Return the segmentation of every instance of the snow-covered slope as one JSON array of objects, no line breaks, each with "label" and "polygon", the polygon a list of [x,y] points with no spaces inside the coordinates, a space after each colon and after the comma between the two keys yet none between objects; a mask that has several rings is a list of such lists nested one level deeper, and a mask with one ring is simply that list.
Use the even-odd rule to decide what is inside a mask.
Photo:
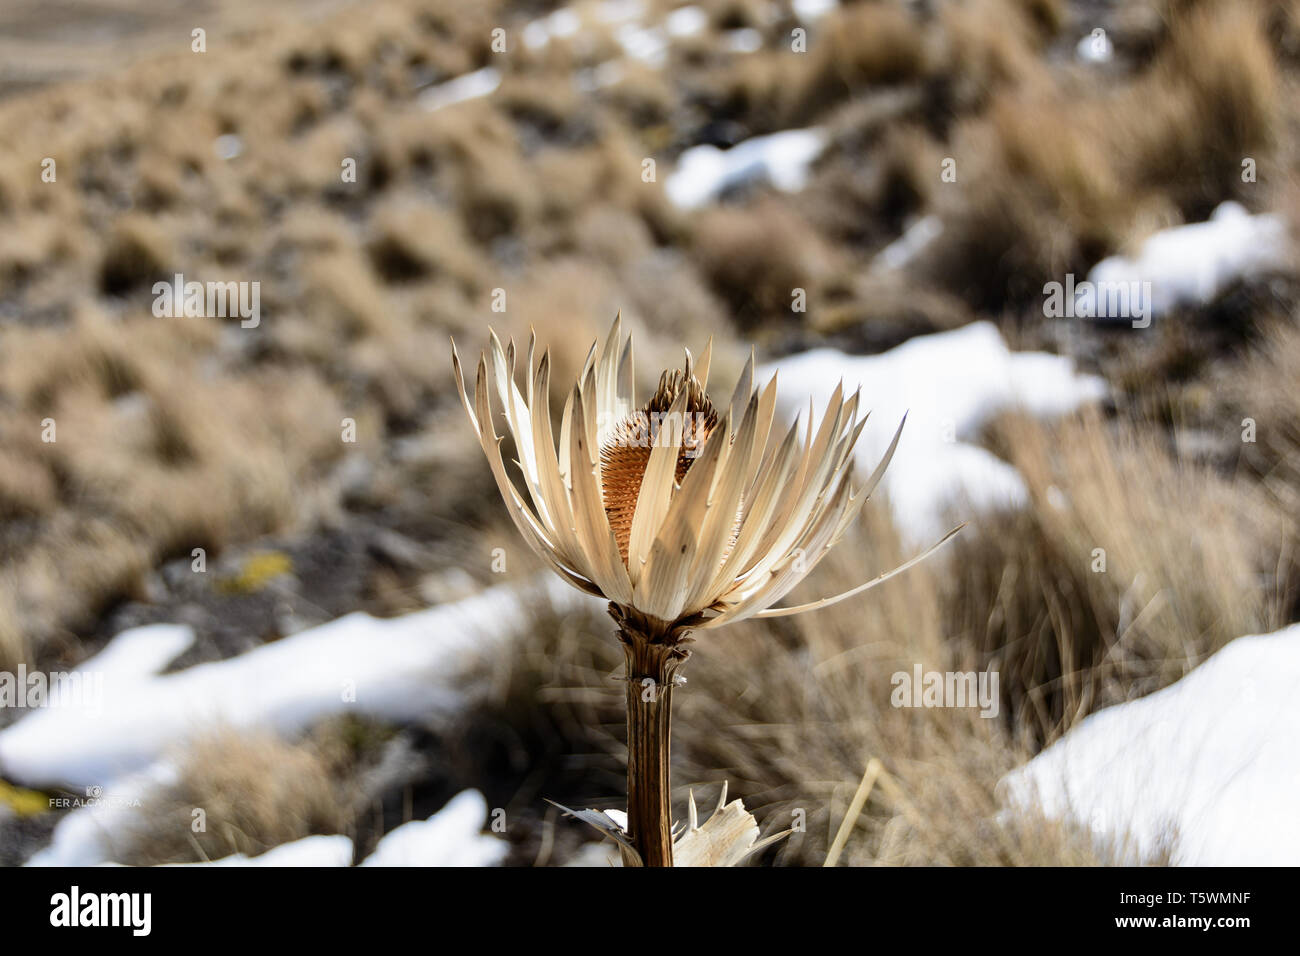
[{"label": "snow-covered slope", "polygon": [[1149,696],[1099,711],[1000,783],[1004,802],[1011,807],[1039,806],[1051,818],[1069,817],[1090,827],[1100,838],[1130,836],[1138,853],[1150,854],[1170,844],[1175,865],[1300,865],[1300,695],[1300,624],[1272,634],[1237,638],[1176,683]]},{"label": "snow-covered slope", "polygon": [[[356,612],[229,659],[162,675],[157,673],[188,646],[193,636],[184,626],[152,626],[124,632],[81,668],[87,672],[104,671],[102,701],[35,711],[0,732],[0,777],[33,787],[106,787],[121,776],[148,767],[186,739],[219,726],[261,728],[292,735],[335,713],[352,712],[401,721],[454,712],[465,698],[464,669],[528,620],[529,589],[503,584],[465,600],[389,620]],[[548,575],[535,584],[541,596],[558,608],[577,607],[588,598]]]}]

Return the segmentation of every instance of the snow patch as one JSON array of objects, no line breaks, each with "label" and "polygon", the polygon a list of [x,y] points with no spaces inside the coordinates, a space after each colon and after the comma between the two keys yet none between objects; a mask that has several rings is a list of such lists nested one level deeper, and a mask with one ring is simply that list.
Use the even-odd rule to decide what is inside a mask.
[{"label": "snow patch", "polygon": [[665,28],[669,36],[676,38],[693,36],[702,33],[708,26],[708,16],[702,8],[693,5],[679,8],[672,11],[665,20]]},{"label": "snow patch", "polygon": [[597,8],[597,18],[605,23],[612,24],[643,19],[647,10],[642,0],[604,0]]},{"label": "snow patch", "polygon": [[611,86],[624,79],[625,71],[621,62],[615,61],[608,61],[593,68],[581,69],[574,74],[574,84],[576,89],[583,92],[590,92]]},{"label": "snow patch", "polygon": [[1300,859],[1300,818],[1296,813],[1296,795],[1300,790],[1300,700],[1294,692],[1300,681],[1300,624],[1274,633],[1235,639],[1180,680],[1159,692],[1097,712],[999,783],[999,792],[1009,808],[1038,808],[1051,818],[1073,818],[1102,838],[1128,836],[1139,854],[1153,854],[1172,836],[1172,864],[1195,866],[1295,865]]},{"label": "snow patch", "polygon": [[1113,59],[1114,51],[1113,44],[1103,29],[1098,28],[1079,40],[1075,49],[1076,57],[1083,62],[1095,64],[1109,63]]},{"label": "snow patch", "polygon": [[1180,305],[1206,304],[1234,280],[1285,265],[1289,255],[1286,225],[1281,217],[1273,214],[1250,215],[1239,203],[1229,201],[1219,205],[1207,222],[1175,227],[1155,233],[1145,241],[1136,257],[1111,256],[1101,261],[1087,275],[1092,284],[1111,283],[1151,282],[1152,315],[1160,315]]},{"label": "snow patch", "polygon": [[902,235],[879,252],[873,261],[872,266],[892,270],[899,270],[910,264],[927,247],[943,233],[943,223],[939,216],[931,214],[918,218],[907,226]]},{"label": "snow patch", "polygon": [[669,42],[666,31],[659,27],[646,27],[633,23],[628,23],[619,27],[615,32],[615,38],[628,56],[653,67],[662,67],[666,62]]},{"label": "snow patch", "polygon": [[501,73],[493,67],[486,67],[437,85],[428,88],[419,93],[418,102],[423,109],[432,112],[459,103],[489,95],[499,87],[501,80]]},{"label": "snow patch", "polygon": [[[82,667],[106,672],[98,708],[89,704],[36,711],[0,731],[0,776],[31,787],[106,787],[121,776],[146,768],[184,741],[219,726],[268,729],[290,736],[329,716],[349,712],[400,721],[456,712],[469,693],[460,681],[466,669],[528,620],[528,591],[502,584],[459,602],[389,620],[354,613],[257,648],[243,655],[162,675],[155,673],[193,639],[187,628],[153,626],[125,631]],[[591,605],[591,600],[548,574],[538,582],[541,592],[558,607],[572,609]]]},{"label": "snow patch", "polygon": [[908,417],[895,456],[882,481],[895,521],[906,540],[913,544],[927,544],[949,529],[951,508],[962,514],[1024,504],[1027,490],[1015,468],[971,442],[982,425],[1001,412],[1017,407],[1041,417],[1059,416],[1104,396],[1106,389],[1102,379],[1077,373],[1072,359],[1045,353],[1010,352],[994,324],[979,321],[953,331],[917,337],[887,352],[871,356],[851,356],[829,348],[783,358],[760,369],[764,380],[779,369],[778,399],[788,417],[806,411],[809,394],[821,409],[841,378],[848,394],[862,384],[861,413],[871,411],[872,421],[863,432],[855,451],[861,475],[870,473],[884,453],[904,412]]},{"label": "snow patch", "polygon": [[822,18],[836,9],[839,5],[838,0],[792,0],[792,9],[796,16],[805,23],[810,23]]},{"label": "snow patch", "polygon": [[235,159],[243,153],[244,147],[242,138],[236,134],[223,134],[215,139],[213,145],[214,152],[220,159],[227,160]]},{"label": "snow patch", "polygon": [[442,810],[425,821],[413,821],[396,828],[381,839],[375,850],[361,865],[367,867],[377,866],[400,867],[482,867],[498,865],[508,853],[508,844],[499,838],[481,833],[488,815],[488,807],[482,795],[476,791],[467,790],[454,797]]},{"label": "snow patch", "polygon": [[764,41],[762,35],[758,30],[751,28],[741,28],[725,31],[722,35],[723,48],[728,52],[743,53],[752,53],[761,49]]},{"label": "snow patch", "polygon": [[108,681],[119,683],[144,680],[162,671],[174,660],[190,648],[196,638],[190,626],[169,624],[151,624],[122,632],[84,665],[83,669],[92,670]]},{"label": "snow patch", "polygon": [[571,8],[560,8],[548,16],[529,22],[521,33],[525,46],[531,49],[541,49],[546,47],[552,39],[569,37],[577,34],[583,25],[580,15]]},{"label": "snow patch", "polygon": [[683,209],[696,208],[719,198],[726,190],[751,182],[767,182],[779,190],[793,192],[801,190],[807,183],[810,167],[826,146],[826,135],[821,129],[792,130],[750,138],[725,151],[706,144],[687,149],[680,155],[676,170],[666,179],[665,188],[669,200]]},{"label": "snow patch", "polygon": [[169,864],[164,866],[198,867],[350,867],[354,850],[352,840],[344,835],[316,835],[278,846],[256,856],[235,854],[205,863]]},{"label": "snow patch", "polygon": [[[362,866],[445,866],[482,867],[498,865],[509,852],[507,842],[481,832],[488,813],[486,802],[479,792],[467,789],[426,820],[406,823],[384,836]],[[139,806],[101,804],[75,810],[56,825],[51,844],[32,857],[28,866],[81,866],[112,865],[120,850],[110,836],[125,834],[134,825],[141,824]],[[353,841],[345,835],[316,835],[284,844],[257,855],[234,854],[209,862],[173,864],[167,866],[198,867],[351,867],[354,851]],[[155,767],[114,788],[118,800],[129,797],[138,803],[149,790],[176,782],[175,768],[161,761]]]}]

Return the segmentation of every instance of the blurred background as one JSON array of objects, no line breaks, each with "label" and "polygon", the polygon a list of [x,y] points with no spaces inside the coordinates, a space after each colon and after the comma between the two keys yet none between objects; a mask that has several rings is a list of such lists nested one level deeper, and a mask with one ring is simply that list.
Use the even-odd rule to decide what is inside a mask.
[{"label": "blurred background", "polygon": [[[884,768],[837,853],[841,865],[1201,862],[1175,805],[1145,829],[1009,799],[999,781],[1098,712],[1168,687],[1233,640],[1300,620],[1300,334],[1297,271],[1300,4],[1281,0],[866,0],[582,0],[551,2],[9,0],[0,19],[0,672],[104,674],[98,708],[0,706],[0,862],[202,862],[291,846],[358,863],[413,820],[424,837],[389,842],[390,862],[604,863],[596,834],[548,805],[616,807],[623,792],[621,655],[602,607],[547,589],[508,520],[452,384],[449,336],[472,366],[488,329],[549,349],[560,398],[617,311],[634,332],[642,392],[712,337],[714,401],[725,400],[749,351],[781,377],[789,417],[840,378],[864,384],[868,448],[882,450],[904,409],[916,410],[888,483],[852,534],[793,596],[812,600],[889,568],[962,519],[973,523],[941,556],[861,598],[811,616],[740,625],[699,640],[677,703],[674,783],[708,805],[725,779],[769,833],[802,824],[760,862],[821,866],[872,758]],[[998,672],[999,712],[892,706],[890,676],[914,668]],[[1148,321],[1052,311],[1047,286],[1113,278],[1149,283]],[[183,281],[257,284],[259,315],[158,315],[156,286]],[[1248,706],[1232,695],[1201,708]]]}]

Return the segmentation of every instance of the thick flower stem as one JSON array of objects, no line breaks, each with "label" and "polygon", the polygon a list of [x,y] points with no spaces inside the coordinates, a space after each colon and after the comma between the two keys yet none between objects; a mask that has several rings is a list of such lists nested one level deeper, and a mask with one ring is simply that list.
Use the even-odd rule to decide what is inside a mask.
[{"label": "thick flower stem", "polygon": [[[624,630],[620,633],[626,660],[628,830],[631,844],[636,847],[645,866],[672,866],[672,844],[670,794],[670,740],[673,676],[684,655],[670,645],[649,642],[641,635]],[[625,865],[636,862],[625,858]]]}]

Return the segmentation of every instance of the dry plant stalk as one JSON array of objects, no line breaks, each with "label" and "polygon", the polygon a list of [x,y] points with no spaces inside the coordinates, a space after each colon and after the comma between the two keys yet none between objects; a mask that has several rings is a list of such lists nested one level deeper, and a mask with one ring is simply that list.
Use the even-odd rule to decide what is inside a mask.
[{"label": "dry plant stalk", "polygon": [[[901,423],[883,459],[863,484],[855,488],[852,452],[866,420],[857,420],[859,393],[846,399],[841,384],[831,397],[819,423],[795,421],[781,440],[773,429],[777,377],[756,389],[752,352],[723,415],[707,396],[711,341],[697,363],[687,349],[683,369],[663,372],[655,392],[642,407],[636,403],[632,343],[617,317],[604,343],[594,343],[564,406],[557,449],[549,411],[549,351],[534,363],[535,337],[530,335],[523,390],[516,382],[516,349],[490,333],[490,354],[480,355],[472,403],[453,341],[453,362],[459,392],[515,525],[532,549],[571,586],[607,599],[627,661],[628,769],[628,826],[621,846],[625,865],[673,866],[670,772],[671,697],[677,669],[689,656],[694,633],[744,619],[790,615],[825,607],[865,591],[923,559],[956,531],[913,560],[841,594],[793,607],[772,607],[807,575],[843,535],[879,481],[897,446]],[[493,391],[514,440],[527,501],[507,474],[493,420]]]}]

